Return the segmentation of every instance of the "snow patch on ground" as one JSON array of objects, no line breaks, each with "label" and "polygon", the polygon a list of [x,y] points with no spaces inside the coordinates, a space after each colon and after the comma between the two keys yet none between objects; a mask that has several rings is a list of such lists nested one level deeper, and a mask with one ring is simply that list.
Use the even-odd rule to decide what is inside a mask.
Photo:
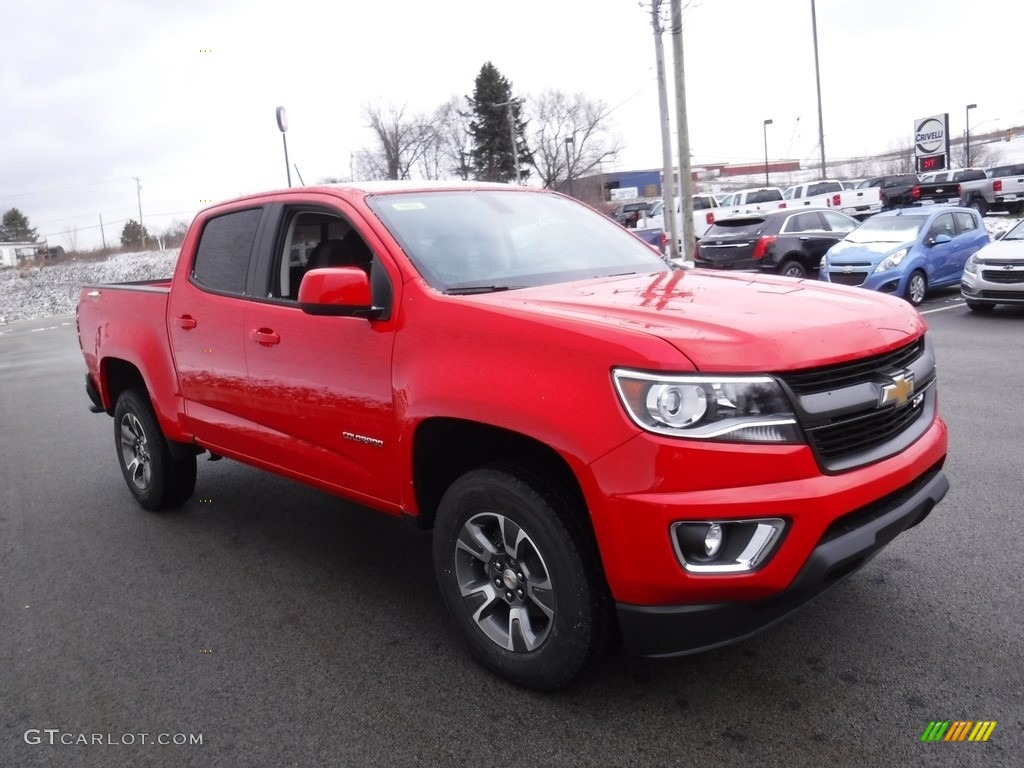
[{"label": "snow patch on ground", "polygon": [[0,324],[65,314],[74,313],[81,287],[87,285],[168,278],[172,275],[177,256],[177,250],[117,254],[104,261],[66,261],[47,266],[0,270]]}]

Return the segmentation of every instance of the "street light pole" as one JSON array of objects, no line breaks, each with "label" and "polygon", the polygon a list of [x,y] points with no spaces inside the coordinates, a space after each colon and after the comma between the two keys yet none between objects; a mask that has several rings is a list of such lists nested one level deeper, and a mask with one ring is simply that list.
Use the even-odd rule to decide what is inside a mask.
[{"label": "street light pole", "polygon": [[977,104],[972,103],[967,105],[965,111],[965,168],[971,168],[970,153],[970,129],[969,116],[970,110],[976,108]]},{"label": "street light pole", "polygon": [[287,148],[286,133],[288,127],[285,109],[283,106],[278,106],[276,112],[277,124],[282,135],[284,150],[288,188],[292,186],[291,182],[290,167]]},{"label": "street light pole", "polygon": [[574,137],[570,136],[565,138],[564,142],[565,142],[567,165],[567,178],[570,196],[574,196],[573,182],[571,168],[571,160],[570,149],[574,144]]},{"label": "street light pole", "polygon": [[814,54],[815,62],[818,116],[818,124],[820,155],[820,177],[822,181],[826,178],[826,167],[821,92],[816,16],[815,0],[811,0],[811,10]]},{"label": "street light pole", "polygon": [[769,176],[769,163],[768,158],[767,135],[767,126],[773,124],[773,119],[765,119],[763,122],[764,144],[765,162],[764,161],[765,179],[766,186],[770,185]]},{"label": "street light pole", "polygon": [[508,101],[494,104],[497,107],[506,107],[509,125],[514,165],[514,180],[517,185],[520,183],[520,169],[516,136],[513,107],[516,103],[515,98]]}]

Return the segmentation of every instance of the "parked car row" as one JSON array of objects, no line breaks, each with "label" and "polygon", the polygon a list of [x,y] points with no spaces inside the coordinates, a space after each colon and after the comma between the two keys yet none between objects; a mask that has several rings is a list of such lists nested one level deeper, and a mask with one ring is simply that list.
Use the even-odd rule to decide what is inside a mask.
[{"label": "parked car row", "polygon": [[997,303],[1024,302],[1024,227],[1012,229],[1021,240],[1021,259],[1010,264],[1004,250],[979,254],[991,241],[980,214],[972,208],[943,205],[930,207],[898,209],[879,213],[862,222],[830,208],[807,208],[745,213],[715,221],[695,248],[694,261],[696,267],[767,272],[798,278],[816,274],[820,280],[850,286],[859,286],[899,296],[918,307],[929,290],[956,285],[964,278],[964,295],[972,309],[984,309]]}]

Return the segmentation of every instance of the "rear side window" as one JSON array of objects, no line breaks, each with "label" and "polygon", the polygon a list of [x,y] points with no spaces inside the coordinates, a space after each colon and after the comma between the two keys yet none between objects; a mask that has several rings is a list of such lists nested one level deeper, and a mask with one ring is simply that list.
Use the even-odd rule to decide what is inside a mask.
[{"label": "rear side window", "polygon": [[954,217],[956,221],[958,233],[962,233],[973,230],[977,228],[977,222],[972,214],[965,212],[955,212]]},{"label": "rear side window", "polygon": [[787,221],[784,227],[784,232],[796,232],[821,231],[825,229],[818,212],[805,212],[790,217]]},{"label": "rear side window", "polygon": [[210,220],[204,228],[193,267],[193,279],[203,287],[220,292],[241,295],[245,292],[250,259],[262,210],[257,208],[227,214]]}]

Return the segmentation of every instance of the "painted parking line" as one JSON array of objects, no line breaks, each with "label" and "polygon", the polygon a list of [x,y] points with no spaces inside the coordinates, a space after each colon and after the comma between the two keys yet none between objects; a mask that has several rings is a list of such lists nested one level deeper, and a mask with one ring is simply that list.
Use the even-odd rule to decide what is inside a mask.
[{"label": "painted parking line", "polygon": [[959,302],[954,303],[949,306],[932,309],[919,312],[921,315],[925,315],[929,314],[963,307],[966,304],[962,301],[957,301]]}]

